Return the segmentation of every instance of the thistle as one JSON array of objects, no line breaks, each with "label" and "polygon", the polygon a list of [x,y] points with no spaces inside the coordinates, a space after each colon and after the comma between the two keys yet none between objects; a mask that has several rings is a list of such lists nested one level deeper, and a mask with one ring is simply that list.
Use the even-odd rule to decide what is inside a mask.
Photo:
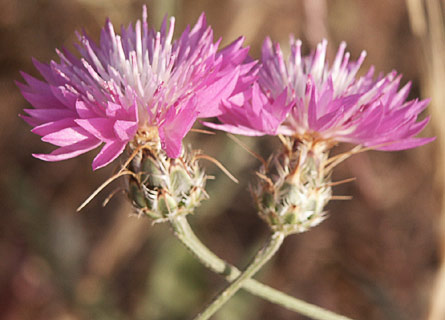
[{"label": "thistle", "polygon": [[[49,154],[33,154],[38,158],[48,161],[58,161],[74,157],[105,144],[93,161],[93,170],[108,165],[126,150],[128,155],[132,155],[116,177],[124,174],[129,175],[127,192],[135,208],[158,221],[164,218],[190,213],[206,195],[204,189],[206,176],[199,168],[196,151],[184,151],[181,142],[198,118],[214,116],[221,113],[221,102],[242,91],[251,84],[254,79],[256,61],[245,62],[249,48],[242,48],[242,37],[219,51],[220,40],[213,42],[213,30],[207,25],[205,15],[201,15],[193,28],[188,27],[177,40],[173,40],[175,19],[171,18],[169,23],[165,19],[159,32],[147,26],[147,8],[143,6],[143,21],[137,21],[135,26],[122,27],[120,35],[116,34],[113,26],[109,20],[102,31],[98,45],[85,34],[78,34],[80,59],[65,50],[57,51],[60,62],[53,61],[48,65],[34,60],[35,65],[43,76],[44,81],[22,74],[27,84],[17,83],[23,95],[34,108],[25,109],[26,115],[21,116],[34,127],[33,132],[42,136],[42,140],[60,147]],[[79,209],[89,202],[90,197]]]},{"label": "thistle", "polygon": [[[248,91],[244,91],[241,97],[228,99],[223,106],[225,112],[218,117],[221,123],[204,123],[210,127],[234,133],[252,136],[269,135],[279,135],[283,144],[283,149],[261,168],[258,174],[260,178],[258,186],[253,188],[253,194],[261,217],[266,220],[273,230],[281,230],[286,233],[302,232],[322,221],[325,216],[324,206],[332,197],[330,175],[334,166],[354,153],[370,149],[394,151],[416,147],[427,143],[435,139],[414,137],[428,124],[429,118],[416,122],[420,112],[426,108],[428,100],[418,100],[406,101],[411,83],[398,90],[401,78],[394,71],[385,76],[373,77],[374,70],[373,66],[364,76],[356,77],[366,55],[363,51],[357,61],[350,61],[350,54],[345,51],[346,44],[342,43],[331,67],[326,61],[327,41],[321,42],[313,53],[307,56],[301,56],[301,41],[292,38],[290,42],[290,55],[286,60],[278,44],[273,44],[269,38],[264,42],[258,80]],[[329,159],[330,149],[340,142],[356,144],[356,148],[341,156]]]},{"label": "thistle", "polygon": [[[111,181],[120,176],[127,176],[127,194],[135,210],[157,222],[168,221],[178,239],[209,268],[226,277],[230,284],[196,320],[207,320],[242,287],[268,300],[319,319],[345,319],[287,296],[250,278],[276,253],[287,235],[306,231],[325,219],[324,207],[332,197],[331,173],[334,166],[355,152],[369,148],[384,150],[399,150],[420,146],[434,139],[415,137],[427,124],[428,118],[417,123],[418,116],[429,101],[406,101],[410,85],[398,89],[401,77],[394,72],[374,80],[372,67],[364,77],[355,77],[366,55],[351,63],[342,43],[331,68],[325,61],[327,42],[323,41],[312,55],[301,57],[301,41],[291,39],[291,55],[285,60],[280,48],[267,39],[263,47],[261,69],[247,56],[248,48],[242,48],[243,39],[239,38],[225,48],[219,49],[220,40],[213,42],[213,32],[202,13],[194,27],[186,29],[177,40],[173,40],[175,19],[164,20],[160,30],[148,29],[146,8],[144,7],[141,21],[122,29],[119,36],[109,20],[102,31],[99,43],[92,41],[87,34],[79,34],[78,57],[65,50],[57,51],[59,62],[43,63],[33,61],[44,80],[40,80],[23,73],[26,84],[17,83],[25,99],[34,107],[26,110],[22,118],[33,127],[32,131],[57,148],[49,154],[33,154],[44,161],[58,161],[75,157],[103,145],[92,164],[93,170],[106,166],[123,154],[128,155],[120,170],[93,193],[86,203]],[[243,272],[223,261],[201,243],[193,233],[186,219],[207,195],[204,188],[208,176],[199,168],[198,159],[209,157],[183,147],[182,141],[197,119],[216,116],[222,124],[206,123],[211,127],[245,135],[278,135],[283,143],[282,150],[270,158],[257,173],[259,181],[253,192],[260,216],[268,223],[273,232],[269,240]],[[339,142],[347,142],[359,145],[350,152],[329,158],[330,149]]]},{"label": "thistle", "polygon": [[261,167],[257,174],[260,179],[257,185],[252,188],[252,192],[260,217],[266,221],[274,232],[281,232],[287,235],[306,231],[322,222],[325,217],[324,207],[332,197],[331,182],[330,177],[331,173],[325,166],[328,155],[326,151],[328,147],[325,143],[305,142],[299,143],[293,139],[283,138],[283,146],[282,151],[273,156],[270,161]]},{"label": "thistle", "polygon": [[[225,112],[218,117],[222,124],[205,123],[210,127],[234,133],[254,136],[263,135],[279,135],[283,144],[283,151],[273,155],[269,161],[261,159],[263,166],[258,173],[259,183],[252,190],[260,217],[268,223],[272,230],[270,238],[242,273],[214,299],[210,304],[195,320],[207,320],[256,274],[258,270],[274,255],[287,235],[306,231],[321,222],[325,217],[324,207],[332,197],[332,185],[340,183],[330,183],[331,170],[339,163],[354,153],[372,148],[383,150],[398,150],[412,148],[430,142],[434,138],[418,138],[414,137],[427,125],[428,118],[417,123],[418,114],[426,107],[428,101],[405,101],[409,91],[409,84],[399,90],[400,77],[394,72],[374,80],[372,68],[364,77],[355,77],[365,57],[364,51],[356,62],[349,62],[349,53],[345,53],[345,43],[341,45],[331,68],[325,61],[327,42],[323,41],[312,55],[301,57],[301,41],[291,40],[291,54],[286,61],[279,47],[267,39],[264,43],[258,81],[250,90],[224,102]],[[330,149],[339,142],[347,142],[358,144],[351,151],[329,158]]]},{"label": "thistle", "polygon": [[175,18],[171,18],[169,22],[165,19],[159,32],[148,27],[146,7],[144,5],[142,22],[138,20],[134,26],[122,27],[121,35],[116,34],[113,26],[109,20],[102,31],[100,40],[97,44],[85,34],[78,34],[80,59],[66,50],[57,51],[60,62],[53,61],[49,64],[33,61],[43,77],[43,81],[22,72],[26,84],[18,83],[21,92],[34,108],[25,109],[24,120],[33,126],[32,132],[42,136],[42,140],[59,147],[49,154],[33,154],[38,158],[48,161],[57,161],[72,158],[103,145],[100,151],[93,161],[93,170],[106,166],[114,160],[136,141],[144,143],[160,141],[162,150],[171,158],[180,157],[182,150],[182,140],[198,118],[215,116],[222,113],[221,102],[242,91],[252,83],[254,61],[245,62],[249,48],[242,48],[243,38],[238,39],[223,49],[219,49],[220,40],[213,42],[213,30],[207,25],[205,15],[201,15],[193,28],[188,27],[177,40],[173,40]]},{"label": "thistle", "polygon": [[159,140],[151,140],[150,143],[145,145],[141,149],[137,146],[131,146],[135,149],[140,149],[129,164],[129,170],[132,174],[128,176],[127,183],[127,194],[137,213],[147,215],[156,223],[193,213],[202,200],[208,197],[205,191],[205,185],[207,177],[204,172],[199,166],[197,157],[200,152],[184,149],[178,158],[170,158],[162,148]]}]

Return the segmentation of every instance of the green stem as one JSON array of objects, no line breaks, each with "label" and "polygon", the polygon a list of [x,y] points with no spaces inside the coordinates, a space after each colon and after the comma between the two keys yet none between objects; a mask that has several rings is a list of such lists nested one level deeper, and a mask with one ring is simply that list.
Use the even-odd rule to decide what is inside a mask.
[{"label": "green stem", "polygon": [[243,272],[232,282],[208,305],[204,311],[195,318],[195,320],[207,320],[221,308],[234,294],[238,292],[245,282],[255,275],[261,268],[264,264],[270,260],[280,247],[285,237],[284,233],[278,232],[274,232],[266,244],[257,254],[253,260]]},{"label": "green stem", "polygon": [[[238,269],[218,257],[201,242],[196,236],[188,223],[186,218],[181,216],[170,219],[170,223],[175,235],[192,254],[205,266],[212,271],[225,277],[228,282],[234,281],[241,273]],[[281,306],[287,309],[301,314],[315,320],[353,320],[344,316],[338,315],[322,308],[290,296],[280,291],[263,284],[253,279],[249,279],[243,284],[243,288],[252,294]]]}]

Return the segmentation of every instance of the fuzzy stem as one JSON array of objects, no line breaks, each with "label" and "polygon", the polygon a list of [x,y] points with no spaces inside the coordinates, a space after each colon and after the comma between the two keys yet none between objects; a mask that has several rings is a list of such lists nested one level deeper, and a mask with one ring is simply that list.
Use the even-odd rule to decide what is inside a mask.
[{"label": "fuzzy stem", "polygon": [[[228,282],[234,281],[241,273],[238,269],[218,257],[201,242],[194,233],[187,221],[186,217],[182,216],[178,216],[171,219],[170,223],[175,235],[190,252],[206,267],[216,273],[225,277]],[[263,284],[253,279],[248,279],[243,284],[243,288],[252,294],[281,306],[287,309],[301,314],[315,320],[353,320],[349,318],[332,312],[288,295],[280,291]]]},{"label": "fuzzy stem", "polygon": [[257,254],[253,260],[243,272],[232,282],[209,304],[204,311],[197,316],[194,320],[207,320],[221,308],[225,303],[229,301],[232,296],[239,291],[246,281],[255,275],[261,268],[264,264],[268,262],[281,246],[285,237],[285,234],[280,232],[274,232],[265,245]]}]

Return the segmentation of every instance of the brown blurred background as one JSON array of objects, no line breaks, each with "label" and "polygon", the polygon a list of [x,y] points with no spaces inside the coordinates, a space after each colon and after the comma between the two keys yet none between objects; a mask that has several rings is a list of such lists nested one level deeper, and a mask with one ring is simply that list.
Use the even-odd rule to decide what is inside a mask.
[{"label": "brown blurred background", "polygon": [[[388,72],[394,69],[404,74],[403,81],[413,80],[412,97],[433,97],[428,112],[434,116],[424,135],[438,135],[436,142],[417,149],[392,153],[372,152],[356,155],[338,167],[334,179],[357,177],[355,182],[335,188],[336,195],[353,195],[352,201],[332,202],[329,206],[330,216],[328,220],[308,233],[289,237],[279,253],[258,276],[262,281],[302,299],[356,319],[445,320],[445,226],[442,206],[445,112],[444,2],[437,0],[373,0],[227,0],[148,0],[149,24],[158,28],[165,13],[177,17],[176,36],[204,10],[217,38],[223,36],[223,45],[244,34],[254,57],[258,58],[262,41],[267,34],[286,48],[289,32],[302,39],[307,51],[324,37],[328,39],[331,59],[340,41],[345,40],[354,60],[363,49],[369,53],[362,72],[373,63],[378,71]],[[113,172],[112,166],[92,173],[91,162],[95,152],[58,163],[48,163],[32,158],[31,153],[51,152],[52,147],[40,141],[17,115],[28,105],[13,82],[20,79],[19,69],[37,76],[30,57],[46,62],[56,58],[55,49],[64,46],[72,50],[75,40],[74,31],[84,28],[96,40],[107,16],[116,27],[140,19],[143,0],[0,0],[0,213],[0,318],[10,320],[21,319],[148,319],[161,320],[190,319],[224,285],[224,281],[203,268],[171,235],[165,225],[152,226],[147,219],[134,217],[123,195],[119,194],[103,209],[101,204],[108,194],[122,184],[116,183],[98,196],[79,214],[75,208]],[[219,160],[237,176],[242,183],[235,185],[211,165],[205,164],[209,173],[217,177],[207,185],[211,199],[202,205],[191,220],[197,233],[210,248],[229,261],[242,267],[266,237],[268,229],[256,216],[249,197],[248,186],[259,163],[221,132],[212,137],[191,133],[186,140]],[[214,318],[234,320],[273,319],[307,319],[245,293],[239,293]],[[252,149],[266,156],[278,146],[278,140],[270,138],[243,139]],[[349,147],[340,146],[337,153]]]}]

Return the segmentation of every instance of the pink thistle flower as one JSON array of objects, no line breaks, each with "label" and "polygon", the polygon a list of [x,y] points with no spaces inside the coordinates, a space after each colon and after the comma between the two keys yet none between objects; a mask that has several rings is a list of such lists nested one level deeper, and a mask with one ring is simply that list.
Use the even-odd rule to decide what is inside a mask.
[{"label": "pink thistle flower", "polygon": [[251,84],[254,74],[251,70],[255,62],[245,63],[249,48],[242,48],[243,38],[239,39],[218,52],[220,40],[213,42],[213,33],[202,13],[193,29],[187,28],[177,40],[173,41],[174,18],[163,22],[160,32],[148,28],[146,7],[144,5],[142,23],[138,20],[133,28],[131,24],[126,28],[122,27],[121,35],[116,35],[110,20],[104,26],[98,45],[85,34],[78,34],[80,59],[65,50],[57,51],[60,62],[51,61],[49,65],[34,60],[34,64],[43,77],[44,82],[22,73],[27,84],[17,83],[22,93],[34,108],[24,110],[27,114],[22,116],[33,128],[32,132],[42,136],[42,140],[60,147],[49,154],[33,154],[38,158],[48,161],[58,161],[74,157],[93,149],[104,143],[103,147],[92,163],[94,170],[108,164],[119,156],[129,142],[160,138],[162,147],[170,158],[177,158],[181,153],[182,140],[198,117],[216,116],[221,113],[221,102]]},{"label": "pink thistle flower", "polygon": [[345,52],[345,43],[341,44],[331,67],[326,61],[327,40],[320,43],[312,54],[301,57],[301,40],[291,39],[290,44],[291,53],[287,60],[283,58],[283,54],[278,44],[273,45],[269,37],[264,43],[262,50],[262,65],[259,72],[258,85],[254,85],[252,89],[241,97],[233,97],[224,103],[224,112],[219,118],[222,124],[205,123],[210,127],[234,133],[248,135],[281,134],[295,137],[302,140],[345,142],[371,147],[382,150],[398,150],[411,148],[428,143],[435,138],[418,138],[414,137],[428,124],[429,118],[416,122],[420,112],[426,108],[429,100],[418,100],[406,101],[410,88],[410,83],[399,89],[401,77],[394,71],[383,77],[373,78],[374,70],[373,66],[364,76],[356,77],[357,73],[365,58],[366,52],[362,53],[357,61],[349,61],[350,54]]}]

